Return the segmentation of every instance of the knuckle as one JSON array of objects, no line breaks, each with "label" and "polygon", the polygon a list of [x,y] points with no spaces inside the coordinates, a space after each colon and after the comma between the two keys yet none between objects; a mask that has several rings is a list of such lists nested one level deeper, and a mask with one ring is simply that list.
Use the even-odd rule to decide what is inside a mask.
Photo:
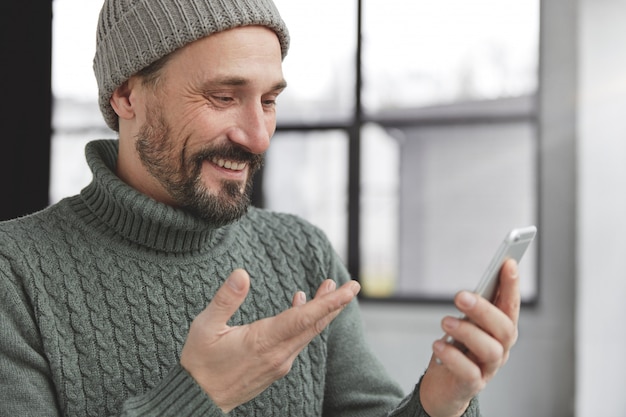
[{"label": "knuckle", "polygon": [[316,321],[315,322],[314,318],[308,315],[301,315],[298,319],[297,324],[297,328],[301,333],[304,332],[308,331],[310,328],[314,326]]},{"label": "knuckle", "polygon": [[263,363],[268,372],[272,375],[274,379],[282,378],[284,376],[291,370],[292,365],[292,361],[288,354],[281,348],[265,343],[260,342],[255,346],[256,352],[256,356],[261,364]]},{"label": "knuckle", "polygon": [[491,348],[487,351],[486,356],[486,362],[501,362],[504,356],[505,352],[505,351],[504,347],[499,343],[494,343]]},{"label": "knuckle", "polygon": [[516,325],[510,325],[512,326],[508,327],[504,334],[503,339],[503,344],[509,349],[517,342],[519,335],[519,331]]},{"label": "knuckle", "polygon": [[466,385],[466,389],[472,392],[476,392],[480,391],[484,384],[483,377],[480,367],[473,367],[465,371],[464,375],[463,373],[464,383]]},{"label": "knuckle", "polygon": [[514,327],[509,336],[509,346],[513,346],[517,341],[519,337],[519,330],[516,328],[518,327]]},{"label": "knuckle", "polygon": [[257,334],[255,338],[254,336],[249,344],[252,348],[258,357],[264,357],[272,354],[277,348],[277,343],[272,339],[266,335],[262,334],[261,335]]},{"label": "knuckle", "polygon": [[328,325],[338,314],[342,310],[329,306],[327,310],[321,316],[316,316],[304,315],[298,318],[298,326],[299,330],[303,333],[307,332],[311,332],[315,334],[320,334]]},{"label": "knuckle", "polygon": [[286,358],[281,355],[274,355],[270,360],[269,365],[273,376],[277,378],[281,378],[287,375],[290,371],[292,367],[292,360]]},{"label": "knuckle", "polygon": [[328,318],[327,318],[319,320],[315,323],[314,328],[315,334],[320,334],[326,328],[330,321]]},{"label": "knuckle", "polygon": [[520,297],[517,297],[510,303],[511,309],[516,311],[520,309],[521,305],[521,301]]},{"label": "knuckle", "polygon": [[481,373],[474,381],[475,381],[473,385],[472,386],[472,392],[477,392],[475,393],[481,392],[485,389],[486,385],[486,384],[482,377]]},{"label": "knuckle", "polygon": [[212,304],[216,307],[221,310],[225,310],[229,308],[232,304],[230,299],[228,296],[223,293],[218,291],[215,295],[211,301],[211,305]]}]

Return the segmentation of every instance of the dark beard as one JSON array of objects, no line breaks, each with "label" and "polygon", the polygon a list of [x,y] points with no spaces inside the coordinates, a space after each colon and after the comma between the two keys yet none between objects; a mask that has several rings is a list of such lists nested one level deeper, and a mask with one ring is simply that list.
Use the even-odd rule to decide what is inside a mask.
[{"label": "dark beard", "polygon": [[[170,195],[178,207],[216,226],[225,225],[245,215],[250,204],[253,174],[262,166],[264,158],[262,154],[252,154],[230,143],[216,148],[207,147],[194,155],[187,156],[184,152],[177,158],[175,148],[170,138],[170,129],[159,108],[153,109],[148,114],[147,121],[137,134],[136,149],[144,166],[160,182]],[[248,177],[243,188],[238,181],[223,181],[219,190],[209,191],[202,181],[201,176],[202,165],[205,160],[211,161],[214,157],[248,163]]]}]

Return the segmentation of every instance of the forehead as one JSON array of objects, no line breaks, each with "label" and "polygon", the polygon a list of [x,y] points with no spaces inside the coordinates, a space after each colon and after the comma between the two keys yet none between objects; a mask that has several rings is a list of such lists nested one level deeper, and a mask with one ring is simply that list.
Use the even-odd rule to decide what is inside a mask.
[{"label": "forehead", "polygon": [[282,58],[280,44],[277,36],[271,29],[261,26],[245,26],[224,31],[202,38],[187,45],[176,52],[168,64],[169,71],[176,72],[190,76],[195,75],[204,77],[238,77],[242,79],[264,77],[282,77]]}]

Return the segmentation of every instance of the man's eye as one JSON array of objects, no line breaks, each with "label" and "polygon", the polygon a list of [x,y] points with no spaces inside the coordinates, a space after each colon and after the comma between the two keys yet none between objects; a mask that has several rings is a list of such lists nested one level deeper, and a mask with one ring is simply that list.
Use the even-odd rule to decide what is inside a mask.
[{"label": "man's eye", "polygon": [[229,103],[229,102],[233,101],[233,98],[229,96],[214,96],[214,99],[219,102],[225,103]]},{"label": "man's eye", "polygon": [[278,96],[276,95],[272,95],[262,100],[262,104],[267,107],[272,107],[276,106]]}]

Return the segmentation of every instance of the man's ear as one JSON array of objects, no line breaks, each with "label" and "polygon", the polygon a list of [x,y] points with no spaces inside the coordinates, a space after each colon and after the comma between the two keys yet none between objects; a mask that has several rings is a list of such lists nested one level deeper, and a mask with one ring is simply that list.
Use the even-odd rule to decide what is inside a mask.
[{"label": "man's ear", "polygon": [[124,119],[129,120],[135,117],[135,110],[133,101],[131,99],[132,87],[133,83],[129,80],[127,80],[113,92],[110,101],[112,107],[120,119]]}]

